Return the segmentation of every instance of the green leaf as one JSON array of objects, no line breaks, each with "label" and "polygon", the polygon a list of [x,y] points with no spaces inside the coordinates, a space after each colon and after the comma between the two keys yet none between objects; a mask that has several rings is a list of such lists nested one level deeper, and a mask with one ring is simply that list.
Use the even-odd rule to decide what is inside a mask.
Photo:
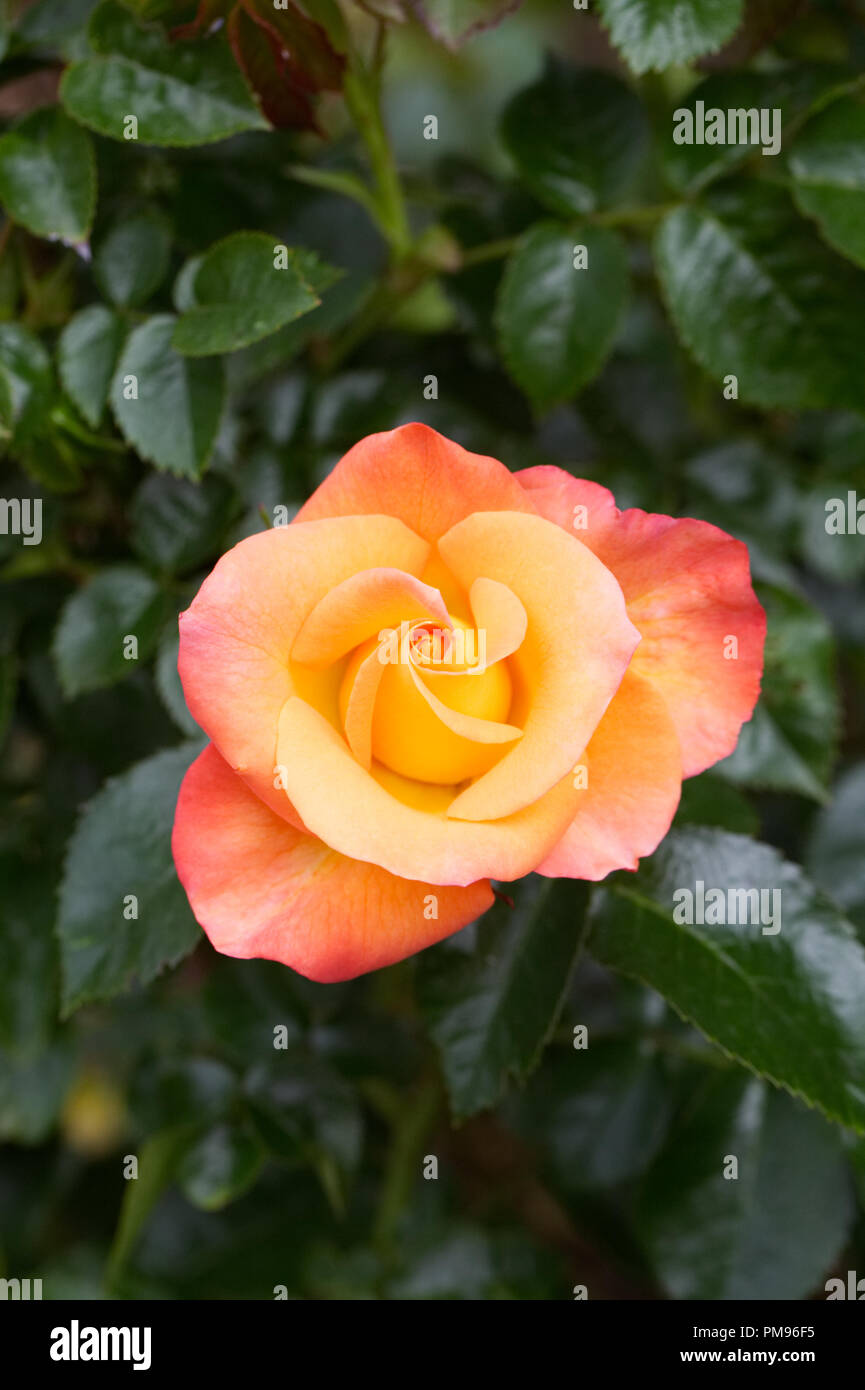
[{"label": "green leaf", "polygon": [[52,402],[54,385],[50,359],[44,346],[29,330],[18,324],[0,324],[0,424],[4,433],[14,442],[27,440],[40,431]]},{"label": "green leaf", "polygon": [[192,1204],[205,1211],[218,1211],[240,1196],[252,1186],[261,1168],[264,1154],[258,1139],[246,1129],[237,1125],[221,1124],[208,1131],[188,1149],[181,1162],[178,1177],[182,1192]]},{"label": "green leaf", "polygon": [[637,1234],[668,1295],[675,1299],[719,1300],[804,1299],[820,1285],[842,1250],[853,1215],[852,1195],[838,1136],[822,1118],[739,1071],[705,1078],[690,1104],[683,1107],[666,1143],[641,1188],[634,1217]]},{"label": "green leaf", "polygon": [[413,12],[432,36],[454,50],[475,34],[496,26],[509,14],[518,8],[523,0],[406,0],[407,8]]},{"label": "green leaf", "polygon": [[145,303],[161,284],[168,270],[171,245],[171,230],[166,218],[156,209],[145,209],[116,221],[95,251],[93,267],[94,277],[102,293],[120,308],[137,307]]},{"label": "green leaf", "polygon": [[128,116],[137,118],[137,139],[144,144],[171,146],[199,145],[220,140],[242,131],[270,129],[236,68],[223,33],[207,39],[172,44],[159,26],[141,25],[114,0],[107,0],[93,13],[88,32],[94,56],[70,64],[63,76],[60,89],[61,99],[72,117],[99,133],[117,140],[132,138],[124,127]]},{"label": "green leaf", "polygon": [[26,1144],[37,1144],[45,1140],[55,1124],[72,1078],[74,1058],[65,1040],[58,1040],[34,1057],[19,1058],[5,1054],[0,1057],[0,1141]]},{"label": "green leaf", "polygon": [[831,627],[823,615],[800,596],[775,587],[760,586],[760,595],[767,612],[768,624],[761,698],[753,717],[743,728],[735,752],[716,766],[716,772],[734,783],[764,789],[793,792],[820,801],[825,800],[827,784],[836,755],[841,713],[835,673],[835,649]]},{"label": "green leaf", "polygon": [[125,326],[119,316],[105,305],[95,304],[81,310],[70,319],[60,336],[57,352],[58,368],[63,388],[92,428],[98,428],[103,416],[110,385],[125,334]]},{"label": "green leaf", "polygon": [[638,73],[670,67],[716,51],[735,33],[743,18],[745,0],[662,0],[599,0],[600,14],[613,42],[622,53],[633,71]]},{"label": "green leaf", "polygon": [[683,206],[668,214],[658,230],[655,248],[657,268],[674,322],[685,343],[704,368],[720,382],[729,373],[737,376],[740,399],[764,406],[862,408],[865,373],[865,342],[860,327],[865,311],[865,277],[829,252],[795,216],[787,194],[766,185],[741,183],[710,190],[704,205]]},{"label": "green leaf", "polygon": [[807,867],[816,884],[844,908],[858,925],[865,925],[865,763],[860,762],[846,771],[837,783],[832,800],[818,814],[811,831],[806,858]]},{"label": "green leaf", "polygon": [[526,185],[540,201],[560,215],[584,214],[619,201],[631,189],[648,147],[648,127],[643,109],[637,97],[619,80],[601,72],[551,63],[540,81],[518,93],[506,107],[502,121],[502,137]]},{"label": "green leaf", "polygon": [[0,1048],[7,1057],[34,1060],[54,1037],[56,1013],[57,953],[53,932],[55,883],[43,867],[25,867],[15,858],[4,856],[0,861]]},{"label": "green leaf", "polygon": [[96,196],[96,170],[92,142],[88,134],[58,107],[46,107],[30,113],[11,132],[0,137],[0,200],[11,218],[39,237],[55,237],[71,243],[83,241],[87,237],[95,210]]},{"label": "green leaf", "polygon": [[643,1040],[597,1037],[590,1030],[587,1048],[558,1050],[542,1067],[516,1105],[519,1130],[532,1145],[540,1147],[556,1192],[579,1194],[628,1182],[644,1171],[664,1140],[673,1106],[673,1092],[663,1059]]},{"label": "green leaf", "polygon": [[191,288],[195,304],[180,315],[172,340],[174,347],[185,355],[199,356],[234,351],[264,338],[318,306],[321,301],[304,278],[302,256],[281,246],[275,239],[262,232],[239,232],[217,243],[201,258]]},{"label": "green leaf", "polygon": [[[187,478],[199,478],[209,460],[218,431],[224,403],[224,373],[220,362],[190,360],[176,352],[171,343],[177,320],[171,315],[156,315],[134,330],[126,344],[111,387],[111,406],[122,434],[141,456],[162,469]],[[137,399],[126,398],[133,386],[125,379],[133,377],[137,386]]]},{"label": "green leaf", "polygon": [[178,671],[179,635],[175,626],[170,625],[166,628],[160,643],[155,665],[155,683],[160,696],[168,712],[180,731],[188,737],[200,736],[201,731],[188,710]]},{"label": "green leaf", "polygon": [[[102,570],[68,599],[62,610],[54,641],[54,654],[63,690],[69,698],[110,684],[131,673],[152,650],[164,617],[164,598],[156,582],[141,570],[131,566],[109,566]],[[124,648],[129,635],[138,638],[137,658],[125,657]]]},{"label": "green leaf", "polygon": [[850,96],[833,103],[810,120],[795,138],[789,153],[788,166],[794,180],[793,191],[797,205],[804,214],[814,218],[826,240],[837,250],[865,268],[865,102],[859,97]]},{"label": "green leaf", "polygon": [[165,573],[181,573],[194,567],[220,549],[223,536],[237,509],[236,495],[225,480],[212,475],[197,483],[152,473],[143,482],[133,497],[130,509],[132,547],[148,564]]},{"label": "green leaf", "polygon": [[[530,230],[509,260],[498,296],[496,320],[500,349],[512,376],[539,408],[567,400],[598,373],[611,348],[624,311],[628,287],[627,250],[618,234],[608,229],[586,225],[566,227],[553,223],[539,223]],[[577,248],[585,248],[586,268],[574,268]]]},{"label": "green leaf", "polygon": [[58,931],[61,952],[64,1014],[68,1014],[89,1000],[110,998],[128,988],[133,980],[146,985],[166,967],[176,965],[202,937],[176,875],[171,854],[171,832],[175,806],[182,777],[202,746],[197,742],[157,754],[108,782],[83,810],[70,841],[61,889]]},{"label": "green leaf", "polygon": [[496,1104],[510,1077],[526,1080],[554,1029],[584,936],[585,887],[532,876],[507,887],[516,905],[499,900],[476,926],[429,950],[421,957],[419,981],[420,1001],[431,1034],[440,1051],[453,1113],[461,1118]]},{"label": "green leaf", "polygon": [[19,14],[15,26],[16,43],[39,48],[56,45],[85,29],[97,0],[36,0]]},{"label": "green leaf", "polygon": [[766,72],[728,71],[713,73],[688,92],[666,116],[661,127],[660,146],[666,175],[675,188],[685,193],[698,191],[717,178],[756,156],[757,162],[768,175],[773,173],[777,157],[760,155],[760,147],[749,142],[722,144],[676,143],[673,137],[677,126],[674,117],[680,110],[690,111],[695,120],[694,136],[698,129],[697,103],[701,103],[705,118],[710,111],[779,110],[782,134],[818,100],[822,100],[837,87],[844,87],[845,71],[829,64],[791,66]]},{"label": "green leaf", "polygon": [[677,826],[685,824],[709,825],[744,834],[755,835],[759,828],[759,818],[747,800],[737,788],[712,771],[687,779],[682,786],[682,794],[675,821]]},{"label": "green leaf", "polygon": [[[592,906],[590,950],[602,962],[653,987],[714,1042],[751,1069],[823,1110],[830,1117],[865,1132],[865,1013],[860,1005],[865,987],[865,951],[848,920],[808,880],[800,868],[784,860],[774,848],[723,831],[697,828],[672,831],[655,854],[632,876],[615,878],[597,894]],[[700,923],[699,916],[747,917],[745,922]],[[715,907],[715,897],[700,910],[710,889],[721,890]]]}]

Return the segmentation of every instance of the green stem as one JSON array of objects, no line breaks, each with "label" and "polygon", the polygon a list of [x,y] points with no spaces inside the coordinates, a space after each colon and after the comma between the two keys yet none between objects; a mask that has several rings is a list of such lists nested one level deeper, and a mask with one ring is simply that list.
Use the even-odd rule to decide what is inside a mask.
[{"label": "green stem", "polygon": [[485,263],[489,261],[507,256],[517,247],[521,238],[514,236],[491,241],[477,246],[466,249],[462,252],[457,270]]},{"label": "green stem", "polygon": [[589,215],[588,220],[594,225],[610,227],[625,226],[641,227],[645,224],[652,225],[681,205],[677,200],[669,203],[648,206],[624,208]]},{"label": "green stem", "polygon": [[359,134],[364,141],[375,184],[375,196],[379,223],[397,259],[405,256],[411,247],[411,233],[401,184],[382,116],[378,75],[369,71],[358,57],[352,55],[344,84],[345,98]]},{"label": "green stem", "polygon": [[387,1246],[393,1241],[401,1214],[410,1199],[412,1187],[420,1175],[421,1150],[440,1110],[441,1094],[438,1082],[431,1077],[423,1082],[415,1094],[401,1110],[393,1129],[393,1135],[385,1169],[375,1224],[375,1240],[380,1245]]}]

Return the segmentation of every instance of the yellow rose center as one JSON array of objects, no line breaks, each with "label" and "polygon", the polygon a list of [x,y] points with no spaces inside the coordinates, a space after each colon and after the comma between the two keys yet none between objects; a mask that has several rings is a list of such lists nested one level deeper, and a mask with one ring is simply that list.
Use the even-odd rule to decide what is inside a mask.
[{"label": "yellow rose center", "polygon": [[[495,722],[506,722],[512,701],[512,682],[506,661],[499,661],[485,669],[478,669],[483,656],[474,631],[466,624],[454,619],[452,632],[434,623],[417,624],[397,649],[394,643],[385,664],[376,700],[372,726],[372,755],[384,766],[405,777],[440,785],[453,785],[485,773],[501,757],[502,745],[482,743],[459,735],[444,724],[416,686],[409,661],[413,661],[421,681],[441,703],[457,713]],[[376,638],[355,649],[342,680],[339,701],[341,717],[344,721],[349,699],[360,664],[380,645]]]}]

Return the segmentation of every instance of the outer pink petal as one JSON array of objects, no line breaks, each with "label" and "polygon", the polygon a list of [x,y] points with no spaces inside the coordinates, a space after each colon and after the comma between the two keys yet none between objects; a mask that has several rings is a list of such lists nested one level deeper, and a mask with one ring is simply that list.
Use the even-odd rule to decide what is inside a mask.
[{"label": "outer pink petal", "polygon": [[414,423],[364,438],[347,453],[299,512],[296,521],[303,522],[324,517],[382,513],[400,518],[411,530],[433,542],[460,520],[476,511],[534,511],[531,502],[515,476],[497,460],[471,453],[424,424]]},{"label": "outer pink petal", "polygon": [[556,467],[538,467],[517,474],[538,511],[584,542],[617,577],[626,599],[628,615],[643,637],[630,668],[651,681],[664,695],[682,747],[683,776],[693,776],[734,751],[742,724],[750,718],[760,692],[766,624],[765,614],[752,589],[747,547],[711,524],[693,519],[679,520],[634,509],[619,512],[609,491],[595,483],[577,479]]},{"label": "outer pink petal", "polygon": [[195,915],[216,949],[232,957],[276,959],[311,979],[327,983],[348,979],[407,957],[462,928],[491,907],[493,897],[489,882],[478,882],[463,888],[441,887],[394,877],[376,866],[347,859],[273,814],[248,788],[210,744],[191,766],[180,789],[173,835],[173,850],[177,871]]}]

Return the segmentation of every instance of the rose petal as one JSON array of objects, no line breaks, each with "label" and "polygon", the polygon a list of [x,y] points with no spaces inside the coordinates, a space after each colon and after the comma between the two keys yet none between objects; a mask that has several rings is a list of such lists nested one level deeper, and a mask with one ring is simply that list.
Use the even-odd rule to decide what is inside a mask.
[{"label": "rose petal", "polygon": [[[766,625],[765,613],[752,589],[747,547],[710,523],[693,519],[675,519],[634,509],[619,512],[608,490],[551,467],[532,468],[517,475],[539,511],[587,545],[617,577],[627,600],[628,615],[643,636],[632,669],[652,681],[665,697],[682,747],[684,777],[695,775],[734,751],[742,724],[749,719],[759,696]],[[576,518],[588,521],[585,529],[574,530],[575,508],[586,507]],[[724,656],[734,648],[729,638],[736,638],[736,657]]]},{"label": "rose petal", "polygon": [[382,513],[399,518],[417,534],[434,541],[463,518],[478,510],[533,512],[532,502],[515,478],[498,460],[470,453],[422,423],[410,423],[391,431],[367,436],[346,454],[299,512],[296,521],[303,522],[324,517]]},{"label": "rose petal", "polygon": [[444,625],[450,624],[447,609],[438,591],[412,575],[394,568],[384,567],[353,574],[326,594],[306,618],[295,640],[291,654],[294,661],[321,666],[334,662],[385,628],[396,630],[404,623],[431,617]]},{"label": "rose petal", "polygon": [[640,858],[653,853],[668,830],[679,802],[681,787],[681,755],[677,735],[662,695],[650,682],[629,670],[579,762],[588,777],[579,810],[561,840],[537,871],[547,876],[599,880],[616,869],[636,869]]},{"label": "rose petal", "polygon": [[342,738],[317,711],[296,697],[285,702],[280,721],[278,760],[285,770],[287,794],[310,832],[344,855],[377,864],[400,876],[436,883],[466,886],[482,878],[512,880],[530,872],[554,847],[577,810],[579,796],[567,778],[524,810],[492,823],[473,823],[451,820],[444,814],[418,810],[398,800],[355,761]]},{"label": "rose petal", "polygon": [[482,576],[475,579],[470,588],[470,602],[476,630],[486,634],[486,664],[491,665],[510,656],[519,649],[526,636],[528,619],[524,605],[508,586],[488,577]]},{"label": "rose petal", "polygon": [[423,568],[430,547],[395,518],[383,516],[337,518],[269,530],[244,540],[222,557],[180,620],[179,671],[190,712],[234,769],[242,775],[250,787],[279,814],[300,825],[284,792],[274,787],[279,712],[295,688],[289,668],[289,654],[306,617],[328,591],[356,572],[386,565],[417,573]]},{"label": "rose petal", "polygon": [[524,718],[512,712],[511,721],[523,726],[523,739],[456,799],[450,815],[471,821],[492,820],[526,808],[567,774],[583,750],[620,683],[640,636],[626,615],[623,596],[615,577],[583,546],[541,516],[479,512],[457,524],[438,544],[444,560],[467,588],[475,576],[492,579],[507,586],[517,596],[528,614],[528,634],[512,661],[530,692]]},{"label": "rose petal", "polygon": [[462,888],[435,886],[392,876],[376,866],[348,860],[274,815],[247,787],[210,744],[190,767],[180,790],[173,837],[175,864],[195,915],[217,951],[240,958],[258,957],[280,961],[311,979],[322,982],[345,980],[400,960],[457,931],[487,910],[494,899],[488,882],[478,882]]}]

